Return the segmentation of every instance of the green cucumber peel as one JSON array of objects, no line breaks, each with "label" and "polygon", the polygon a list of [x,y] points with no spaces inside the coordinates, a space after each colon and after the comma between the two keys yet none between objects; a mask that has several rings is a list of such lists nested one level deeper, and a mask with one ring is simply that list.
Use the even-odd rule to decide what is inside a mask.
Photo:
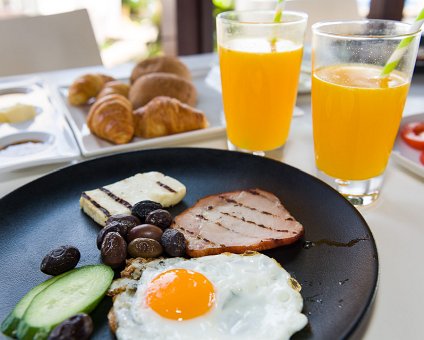
[{"label": "green cucumber peel", "polygon": [[0,327],[1,332],[6,335],[12,337],[16,337],[16,329],[26,310],[32,301],[39,293],[59,279],[66,275],[72,271],[70,271],[51,278],[34,287],[28,292],[24,295],[14,308],[8,315],[2,323]]},{"label": "green cucumber peel", "polygon": [[79,313],[90,313],[103,298],[113,279],[114,273],[110,267],[103,265],[90,265],[75,269],[67,275],[61,278],[36,295],[26,310],[17,328],[17,335],[18,339],[26,340],[28,339],[43,340],[47,338],[52,329],[60,323],[72,316]]}]

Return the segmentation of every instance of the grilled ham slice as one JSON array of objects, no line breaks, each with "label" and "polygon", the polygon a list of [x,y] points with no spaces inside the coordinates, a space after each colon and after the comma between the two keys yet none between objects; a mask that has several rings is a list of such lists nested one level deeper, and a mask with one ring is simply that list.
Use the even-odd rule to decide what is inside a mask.
[{"label": "grilled ham slice", "polygon": [[172,227],[182,232],[187,240],[187,254],[192,257],[197,257],[217,254],[225,252],[242,253],[248,250],[259,251],[293,243],[303,235],[304,231],[303,226],[291,216],[275,195],[260,189],[252,189],[211,195],[201,199],[192,207],[175,217]]}]

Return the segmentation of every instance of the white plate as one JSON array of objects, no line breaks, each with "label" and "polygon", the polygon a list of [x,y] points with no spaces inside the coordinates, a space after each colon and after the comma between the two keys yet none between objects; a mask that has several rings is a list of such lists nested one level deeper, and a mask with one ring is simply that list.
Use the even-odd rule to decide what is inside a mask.
[{"label": "white plate", "polygon": [[221,95],[205,83],[205,78],[210,68],[191,69],[194,84],[198,92],[198,102],[196,107],[204,112],[209,122],[209,127],[204,129],[156,138],[144,139],[136,137],[129,143],[121,145],[115,145],[99,138],[91,133],[86,123],[86,118],[89,110],[89,106],[73,106],[68,103],[67,98],[68,86],[63,86],[58,88],[62,100],[62,104],[67,115],[69,122],[81,151],[84,156],[95,156],[103,154],[153,147],[171,145],[176,142],[189,142],[209,137],[225,135],[225,127],[221,119],[222,105]]},{"label": "white plate", "polygon": [[424,165],[422,165],[419,159],[421,151],[413,148],[406,144],[402,139],[400,135],[400,131],[405,124],[417,121],[424,121],[424,113],[412,115],[403,118],[401,124],[394,146],[392,154],[393,159],[401,165],[405,167],[416,174],[424,177]]},{"label": "white plate", "polygon": [[18,103],[27,104],[35,106],[37,113],[34,119],[19,123],[0,123],[0,172],[10,171],[45,164],[65,162],[75,159],[81,155],[69,126],[64,116],[57,108],[56,98],[52,95],[46,84],[36,77],[12,81],[0,82],[0,106],[5,107]]}]

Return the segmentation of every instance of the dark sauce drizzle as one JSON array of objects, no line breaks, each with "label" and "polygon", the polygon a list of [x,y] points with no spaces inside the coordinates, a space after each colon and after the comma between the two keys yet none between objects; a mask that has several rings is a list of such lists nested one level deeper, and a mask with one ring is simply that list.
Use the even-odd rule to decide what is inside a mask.
[{"label": "dark sauce drizzle", "polygon": [[325,245],[337,247],[351,247],[355,245],[359,242],[361,241],[365,241],[369,240],[369,239],[368,235],[367,237],[354,239],[349,241],[350,242],[340,242],[326,239],[322,239],[317,241],[305,241],[302,248],[309,249],[316,246]]}]

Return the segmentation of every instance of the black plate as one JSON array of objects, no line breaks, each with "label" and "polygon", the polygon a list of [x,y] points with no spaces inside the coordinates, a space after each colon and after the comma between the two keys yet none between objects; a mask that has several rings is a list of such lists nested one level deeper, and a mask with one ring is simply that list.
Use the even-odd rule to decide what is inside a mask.
[{"label": "black plate", "polygon": [[[205,195],[246,188],[260,188],[273,192],[287,208],[305,227],[305,239],[290,246],[275,249],[264,253],[275,258],[301,283],[304,302],[304,312],[309,318],[308,326],[292,338],[299,339],[333,339],[347,337],[353,333],[369,308],[375,292],[378,273],[378,260],[375,242],[368,226],[356,209],[334,190],[322,182],[291,166],[268,159],[235,152],[192,148],[148,150],[115,155],[85,162],[59,170],[22,187],[0,200],[0,247],[1,251],[0,304],[1,321],[28,290],[48,277],[38,270],[44,253],[59,245],[70,244],[77,246],[82,253],[80,265],[99,263],[99,254],[95,242],[98,226],[79,209],[79,198],[82,191],[109,184],[139,172],[159,171],[176,178],[187,186],[187,195],[182,202],[171,210],[175,215]],[[106,314],[111,305],[110,299],[106,297],[92,314],[96,326],[94,339],[113,338],[107,326]]]}]

